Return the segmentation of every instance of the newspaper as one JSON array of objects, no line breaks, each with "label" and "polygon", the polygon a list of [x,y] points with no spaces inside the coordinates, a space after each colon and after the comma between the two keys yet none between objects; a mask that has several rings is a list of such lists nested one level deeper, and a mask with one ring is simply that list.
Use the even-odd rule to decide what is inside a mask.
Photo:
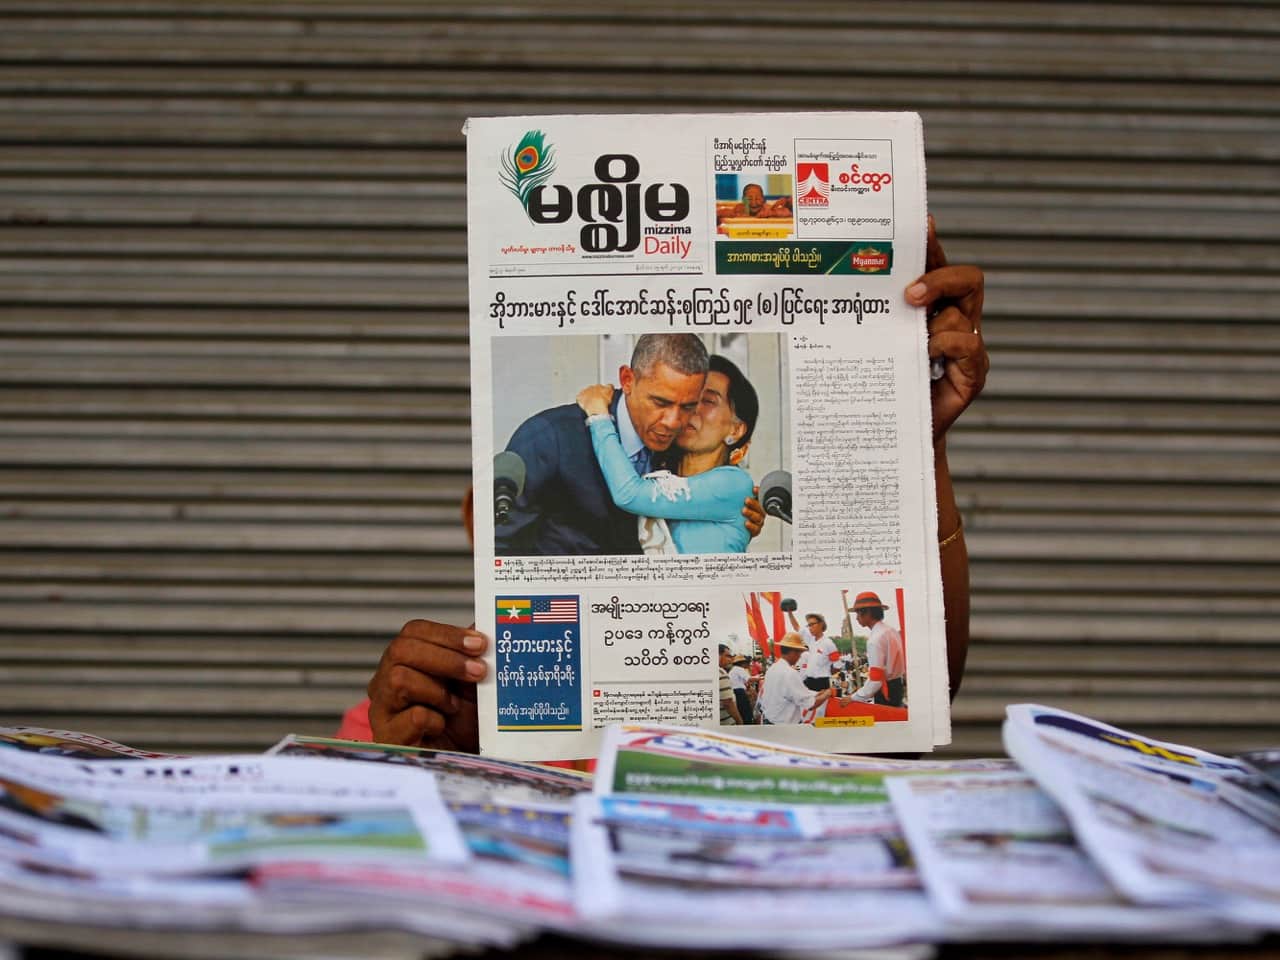
[{"label": "newspaper", "polygon": [[[728,733],[631,723],[610,728],[604,740],[594,788],[596,795],[648,801],[651,821],[662,815],[669,831],[681,825],[693,831],[674,842],[652,868],[673,878],[690,872],[690,849],[700,848],[699,821],[711,822],[726,804],[746,804],[762,820],[786,820],[791,826],[773,839],[754,837],[750,853],[735,852],[741,869],[734,882],[751,883],[754,870],[761,883],[774,883],[794,867],[794,879],[807,885],[889,889],[920,887],[915,866],[887,792],[887,777],[941,771],[1010,769],[1008,760],[912,761],[830,755],[769,744]],[[628,825],[606,809],[606,818],[620,835]],[[703,872],[704,881],[727,875],[727,866]]]},{"label": "newspaper", "polygon": [[326,864],[309,864],[264,870],[260,878],[274,891],[290,885],[306,886],[316,893],[338,888],[382,908],[394,902],[413,903],[429,898],[432,902],[450,904],[455,910],[501,916],[506,922],[570,931],[578,925],[569,873],[571,798],[591,788],[591,775],[527,763],[510,762],[447,751],[289,735],[269,751],[271,755],[325,757],[356,762],[415,766],[430,771],[473,856],[464,870],[439,870],[420,864],[407,867],[390,864],[352,869]]},{"label": "newspaper", "polygon": [[1256,770],[1265,778],[1273,789],[1280,790],[1280,747],[1247,751],[1236,755],[1236,758],[1243,761]]},{"label": "newspaper", "polygon": [[54,756],[34,756],[16,751],[5,754],[0,782],[0,853],[62,869],[84,869],[121,876],[184,875],[231,871],[277,860],[315,859],[353,861],[366,858],[457,863],[467,860],[466,846],[440,800],[430,777],[418,771],[386,767],[360,785],[347,782],[332,764],[301,758],[227,757],[174,761],[83,762]]},{"label": "newspaper", "polygon": [[53,755],[87,760],[104,759],[182,759],[182,756],[142,750],[90,734],[81,732],[22,725],[18,726],[0,726],[0,752],[7,748],[47,755]]},{"label": "newspaper", "polygon": [[456,823],[439,798],[431,776],[417,769],[371,764],[357,780],[332,763],[291,757],[233,756],[164,762],[135,759],[120,763],[5,750],[0,768],[0,915],[111,926],[288,933],[396,927],[466,943],[507,946],[530,934],[532,925],[461,911],[442,896],[418,900],[413,910],[391,897],[370,897],[368,878],[381,873],[446,877],[465,868],[470,854]]},{"label": "newspaper", "polygon": [[[675,946],[685,949],[830,949],[941,939],[943,929],[936,912],[919,889],[877,889],[858,884],[840,885],[831,869],[838,857],[821,857],[821,827],[801,811],[768,805],[689,803],[617,796],[585,795],[575,801],[573,847],[574,890],[587,933],[630,944]],[[805,877],[805,863],[813,864],[815,877]],[[857,871],[847,864],[841,876]],[[856,903],[856,909],[836,906]]]},{"label": "newspaper", "polygon": [[[1008,769],[1009,761],[918,762],[830,755],[753,740],[718,731],[631,724],[609,729],[603,742],[592,800],[577,800],[574,828],[575,885],[581,911],[590,922],[624,921],[634,937],[637,917],[651,917],[683,927],[689,943],[708,948],[806,946],[827,949],[944,937],[940,917],[921,893],[914,861],[887,796],[887,776],[951,769]],[[859,904],[856,911],[814,910],[815,899],[843,896]]]},{"label": "newspaper", "polygon": [[1225,921],[1280,930],[1280,834],[1252,788],[1259,775],[1245,763],[1182,745],[1153,740],[1073,713],[1031,704],[1008,706],[1003,732],[1006,750],[1060,806],[1083,847],[1119,892],[1136,902],[1209,909]]},{"label": "newspaper", "polygon": [[1052,800],[1025,773],[1010,771],[894,777],[886,783],[931,900],[953,927],[953,936],[965,930],[972,936],[1003,939],[1073,935],[1080,938],[1136,936],[1146,940],[1225,933],[1205,910],[1134,905],[1119,895],[1076,842],[1070,826]]},{"label": "newspaper", "polygon": [[622,724],[607,730],[593,788],[597,794],[642,794],[793,803],[889,805],[886,777],[945,772],[1007,771],[1017,769],[1013,760],[998,758],[940,761],[908,760],[828,754],[778,745],[728,731],[714,731],[649,724]]},{"label": "newspaper", "polygon": [[[722,724],[720,644],[762,674],[780,662],[782,636],[817,613],[827,620],[827,637],[809,637],[800,668],[818,687],[759,677],[752,688],[767,723],[752,733],[775,742],[833,751],[923,751],[950,740],[924,314],[904,304],[903,289],[923,271],[926,230],[922,128],[916,114],[823,114],[522,117],[471,119],[467,126],[474,479],[480,493],[475,525],[476,623],[495,639],[479,694],[482,753],[519,760],[594,756],[603,727],[628,720],[712,727]],[[749,537],[740,509],[754,487],[769,516],[757,537]],[[590,426],[578,392],[596,383],[607,385]],[[699,350],[711,354],[712,373],[692,373]],[[881,622],[863,624],[854,604],[880,611]],[[819,703],[823,683],[839,695]]]},{"label": "newspaper", "polygon": [[562,804],[565,809],[574,795],[592,789],[592,774],[538,764],[497,760],[465,753],[416,747],[296,735],[288,735],[268,751],[268,755],[324,757],[341,760],[373,762],[412,766],[431,771],[442,798],[449,804],[538,803]]},{"label": "newspaper", "polygon": [[[544,930],[617,944],[686,949],[750,949],[786,955],[841,954],[888,944],[1000,939],[1098,939],[1236,943],[1277,928],[1277,835],[1263,775],[1242,761],[1144,738],[1062,711],[1022,704],[1010,709],[1005,739],[1026,770],[1006,759],[939,762],[835,755],[694,727],[628,724],[607,731],[597,775],[442,751],[290,736],[266,755],[156,760],[98,755],[96,738],[59,730],[52,753],[43,740],[0,748],[0,918],[147,929],[292,933],[398,929],[444,939],[457,946],[511,946]],[[95,744],[92,757],[62,757],[63,742]]]}]

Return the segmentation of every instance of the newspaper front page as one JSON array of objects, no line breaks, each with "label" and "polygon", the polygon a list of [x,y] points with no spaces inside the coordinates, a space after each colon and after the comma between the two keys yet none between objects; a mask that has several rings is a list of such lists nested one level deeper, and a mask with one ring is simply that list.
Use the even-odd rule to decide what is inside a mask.
[{"label": "newspaper front page", "polygon": [[402,868],[389,864],[356,872],[329,865],[308,865],[287,872],[276,868],[265,876],[269,886],[297,880],[332,896],[334,888],[358,887],[360,897],[384,906],[392,902],[412,904],[425,897],[458,911],[499,914],[507,924],[521,923],[536,928],[576,929],[577,917],[570,880],[570,814],[573,797],[591,789],[592,777],[580,772],[439,750],[291,735],[272,748],[270,755],[323,757],[363,765],[372,763],[416,767],[430,772],[473,857],[464,869]]},{"label": "newspaper front page", "polygon": [[1270,803],[1249,788],[1260,775],[1245,763],[1188,746],[1156,740],[1059,709],[1035,704],[1009,705],[1002,733],[1007,752],[1062,809],[1081,845],[1117,890],[1136,903],[1206,909],[1224,921],[1280,930],[1280,835]]},{"label": "newspaper front page", "polygon": [[383,767],[359,786],[349,783],[333,763],[296,757],[232,756],[194,759],[103,762],[13,752],[6,754],[0,781],[0,858],[17,857],[40,861],[50,868],[110,871],[118,875],[185,875],[236,870],[271,862],[307,857],[353,862],[391,858],[409,862],[464,863],[470,856],[430,777],[417,770]]},{"label": "newspaper front page", "polygon": [[953,926],[951,934],[996,939],[1031,939],[1068,934],[1083,938],[1134,936],[1146,941],[1162,939],[1181,940],[1192,936],[1221,937],[1229,934],[1207,911],[1133,904],[1121,897],[1076,842],[1069,824],[1050,797],[1021,771],[988,771],[889,778],[886,784],[931,900]]},{"label": "newspaper front page", "polygon": [[[718,731],[624,723],[610,728],[604,736],[592,797],[577,799],[574,817],[574,877],[582,915],[595,924],[615,923],[637,937],[651,924],[680,928],[683,944],[722,948],[746,945],[759,949],[798,945],[798,930],[816,946],[891,943],[906,939],[939,939],[947,935],[936,911],[922,893],[914,862],[886,793],[890,776],[962,770],[1008,770],[1009,760],[976,760],[935,763],[831,755],[771,744]],[[856,911],[814,910],[814,901],[857,903]]]},{"label": "newspaper front page", "polygon": [[[479,690],[482,753],[535,760],[594,756],[602,728],[624,720],[710,726],[747,721],[758,738],[824,750],[923,751],[950,740],[924,315],[904,302],[903,289],[923,271],[926,223],[922,128],[916,114],[826,114],[506,117],[468,121],[468,196],[477,625],[493,637],[489,673]],[[741,513],[753,491],[769,515],[754,537]],[[739,670],[730,695],[721,671]]]}]

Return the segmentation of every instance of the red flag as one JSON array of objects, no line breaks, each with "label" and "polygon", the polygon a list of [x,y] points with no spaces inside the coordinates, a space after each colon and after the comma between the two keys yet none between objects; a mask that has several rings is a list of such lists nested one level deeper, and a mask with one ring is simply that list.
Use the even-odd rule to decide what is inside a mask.
[{"label": "red flag", "polygon": [[747,615],[750,634],[759,646],[763,654],[771,658],[773,654],[768,631],[760,606],[758,594],[752,592],[750,596],[750,603],[747,609]]},{"label": "red flag", "polygon": [[906,637],[904,593],[903,588],[899,587],[896,591],[896,602],[898,615],[899,629],[899,634],[902,640],[904,653],[905,656]]},{"label": "red flag", "polygon": [[761,592],[761,596],[773,606],[773,621],[772,638],[776,641],[780,641],[787,631],[784,615],[784,612],[781,607],[782,597],[781,592]]},{"label": "red flag", "polygon": [[754,643],[763,651],[768,638],[763,635],[760,625],[755,618],[749,601],[744,596],[744,608],[747,627],[750,636]]},{"label": "red flag", "polygon": [[758,594],[752,593],[752,604],[753,614],[760,632],[764,639],[762,649],[770,659],[776,659],[778,652],[771,641],[770,634],[763,615]]}]

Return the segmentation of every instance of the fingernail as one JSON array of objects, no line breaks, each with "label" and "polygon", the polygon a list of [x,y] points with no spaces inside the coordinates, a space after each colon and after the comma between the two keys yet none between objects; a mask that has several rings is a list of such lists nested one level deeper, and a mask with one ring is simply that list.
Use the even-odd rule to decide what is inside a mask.
[{"label": "fingernail", "polygon": [[920,281],[906,288],[905,295],[907,300],[913,302],[919,302],[924,300],[928,293],[928,286]]},{"label": "fingernail", "polygon": [[484,675],[486,671],[486,666],[483,660],[470,659],[466,661],[464,670],[466,674],[470,679],[477,680],[481,679]]},{"label": "fingernail", "polygon": [[483,650],[485,646],[485,638],[477,634],[464,634],[462,644],[467,651],[475,653]]}]

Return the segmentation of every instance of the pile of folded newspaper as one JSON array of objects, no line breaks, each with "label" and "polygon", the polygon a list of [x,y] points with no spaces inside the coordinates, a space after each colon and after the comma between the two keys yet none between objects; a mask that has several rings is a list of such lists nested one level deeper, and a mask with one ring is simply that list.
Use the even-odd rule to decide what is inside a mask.
[{"label": "pile of folded newspaper", "polygon": [[0,915],[136,928],[294,932],[393,928],[465,945],[508,946],[544,931],[624,944],[706,950],[842,950],[891,944],[993,939],[1246,940],[1280,930],[1280,794],[1272,777],[1280,757],[1229,758],[1145,738],[1056,708],[1010,706],[1003,736],[1011,758],[936,763],[829,755],[766,744],[714,731],[635,724],[609,730],[596,775],[459,754],[298,737],[287,738],[264,756],[160,757],[83,734],[23,727],[0,728]]}]

